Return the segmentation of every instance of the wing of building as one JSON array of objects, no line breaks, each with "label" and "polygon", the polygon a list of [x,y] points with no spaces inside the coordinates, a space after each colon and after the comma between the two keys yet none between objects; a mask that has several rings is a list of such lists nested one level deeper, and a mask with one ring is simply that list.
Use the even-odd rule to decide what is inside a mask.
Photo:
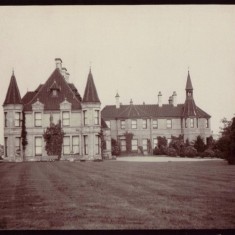
[{"label": "wing of building", "polygon": [[169,97],[169,103],[165,104],[162,104],[162,95],[159,91],[157,104],[147,104],[135,105],[131,100],[129,105],[120,105],[119,94],[115,95],[116,101],[116,105],[108,105],[104,107],[101,113],[104,120],[111,130],[111,138],[118,140],[120,143],[122,152],[126,152],[126,147],[125,132],[132,133],[133,137],[131,146],[133,152],[137,151],[139,146],[142,146],[144,151],[147,151],[148,140],[154,148],[157,144],[157,136],[165,136],[169,143],[173,135],[174,136],[184,135],[184,141],[188,140],[193,141],[199,135],[203,138],[206,143],[208,137],[211,136],[210,121],[211,116],[197,106],[196,106],[193,95],[193,88],[189,72],[188,73],[186,87],[186,98],[184,104],[177,104],[177,93],[173,91],[173,95]]},{"label": "wing of building", "polygon": [[[101,102],[100,102],[96,88],[91,70],[89,72],[83,99],[81,97],[77,89],[74,84],[69,82],[69,74],[66,68],[62,68],[62,60],[59,58],[55,58],[56,67],[44,84],[38,85],[36,89],[28,92],[21,98],[14,72],[12,74],[9,86],[3,106],[4,112],[4,156],[10,160],[15,161],[23,158],[27,160],[40,160],[44,157],[48,157],[45,148],[45,142],[43,136],[44,132],[51,122],[55,124],[60,123],[65,135],[63,141],[62,159],[74,158],[93,159],[101,159],[101,142],[100,137],[101,127],[110,138],[109,130],[101,118],[100,111]],[[22,121],[24,113],[27,134],[26,138],[28,143],[24,152],[22,146]],[[110,140],[106,137],[107,142],[106,145],[106,155],[110,156],[111,151]]]}]

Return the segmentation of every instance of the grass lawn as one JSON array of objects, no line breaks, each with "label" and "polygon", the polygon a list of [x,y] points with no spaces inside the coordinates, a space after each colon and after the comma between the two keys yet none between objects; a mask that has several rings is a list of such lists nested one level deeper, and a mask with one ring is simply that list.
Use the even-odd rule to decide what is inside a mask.
[{"label": "grass lawn", "polygon": [[103,162],[36,162],[14,163],[0,163],[0,228],[5,229],[168,229],[216,229],[235,228],[235,166],[230,166],[224,161],[184,162],[166,162],[162,163],[144,162],[131,162],[105,161]]}]

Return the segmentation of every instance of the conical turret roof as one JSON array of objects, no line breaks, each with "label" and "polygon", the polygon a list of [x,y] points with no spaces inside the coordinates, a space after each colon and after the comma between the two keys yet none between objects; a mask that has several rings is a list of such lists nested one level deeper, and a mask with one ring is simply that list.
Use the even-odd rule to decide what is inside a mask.
[{"label": "conical turret roof", "polygon": [[81,101],[86,102],[95,102],[100,103],[100,102],[97,92],[94,82],[93,77],[90,69],[90,72],[89,72],[86,86],[83,98],[83,100]]},{"label": "conical turret roof", "polygon": [[184,89],[189,90],[193,90],[193,88],[191,80],[189,70],[188,72],[187,80],[186,84],[186,88]]},{"label": "conical turret roof", "polygon": [[21,96],[19,90],[14,73],[14,71],[13,71],[10,82],[6,96],[5,100],[3,104],[3,106],[10,104],[22,104]]}]

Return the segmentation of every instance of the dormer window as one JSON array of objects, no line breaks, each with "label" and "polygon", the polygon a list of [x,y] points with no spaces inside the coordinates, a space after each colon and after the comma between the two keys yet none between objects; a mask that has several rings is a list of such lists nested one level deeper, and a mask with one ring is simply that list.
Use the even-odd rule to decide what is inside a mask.
[{"label": "dormer window", "polygon": [[51,86],[49,90],[50,90],[52,98],[53,97],[57,97],[58,96],[58,92],[61,90],[61,86],[60,88],[57,83],[55,82],[57,81],[54,81]]}]

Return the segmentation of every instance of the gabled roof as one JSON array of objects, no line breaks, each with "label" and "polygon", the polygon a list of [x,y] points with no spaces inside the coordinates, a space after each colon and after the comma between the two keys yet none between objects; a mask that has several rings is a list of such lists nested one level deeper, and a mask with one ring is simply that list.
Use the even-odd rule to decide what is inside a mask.
[{"label": "gabled roof", "polygon": [[[38,100],[42,103],[44,104],[44,110],[60,110],[60,105],[65,99],[66,98],[68,102],[72,104],[72,110],[76,110],[81,109],[81,105],[80,101],[76,95],[72,90],[61,74],[59,69],[57,67],[45,83],[41,85],[35,90],[34,94],[31,92],[26,93],[26,94],[23,99],[24,101],[24,110],[27,111],[31,111],[32,109],[32,104],[36,102]],[[57,85],[60,89],[58,92],[58,96],[56,97],[52,97],[51,94],[50,88],[53,84],[55,81]]]},{"label": "gabled roof", "polygon": [[193,88],[191,80],[189,70],[188,72],[187,80],[186,84],[186,88],[184,89],[189,90],[193,90]]},{"label": "gabled roof", "polygon": [[10,104],[22,104],[21,96],[19,90],[14,73],[13,71],[8,89],[5,100],[3,104],[3,106]]},{"label": "gabled roof", "polygon": [[[102,117],[105,120],[121,119],[121,118],[125,119],[138,118],[165,118],[169,117],[170,118],[175,118],[173,117],[179,118],[184,117],[183,114],[184,108],[184,104],[179,104],[176,106],[171,105],[173,104],[163,104],[160,108],[158,104],[146,104],[144,105],[121,105],[119,109],[118,107],[117,109],[115,105],[109,105],[104,107],[101,113]],[[197,112],[198,117],[205,117],[209,118],[211,116],[196,106]]]},{"label": "gabled roof", "polygon": [[83,98],[83,100],[81,101],[86,102],[93,102],[98,103],[96,102],[100,103],[100,102],[97,92],[94,82],[93,77],[90,69],[90,72],[89,72],[86,86]]}]

